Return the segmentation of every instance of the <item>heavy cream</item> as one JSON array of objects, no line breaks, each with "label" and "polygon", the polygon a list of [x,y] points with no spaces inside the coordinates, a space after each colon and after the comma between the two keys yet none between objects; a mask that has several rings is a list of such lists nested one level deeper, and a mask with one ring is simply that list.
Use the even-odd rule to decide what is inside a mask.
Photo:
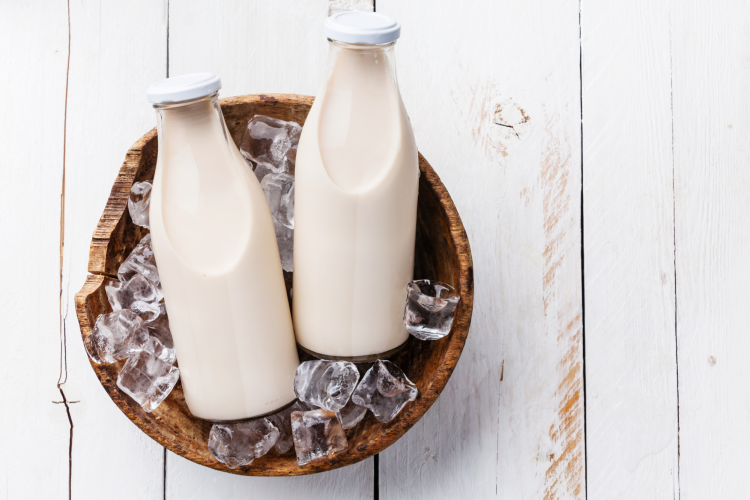
[{"label": "heavy cream", "polygon": [[[400,347],[408,338],[403,319],[407,283],[412,279],[419,175],[416,143],[397,86],[393,53],[395,22],[382,15],[350,12],[332,16],[334,30],[327,29],[330,45],[327,76],[303,128],[296,159],[295,226],[293,312],[296,340],[304,350],[331,358],[374,358]],[[347,29],[335,30],[337,23],[353,30],[354,38],[346,38]],[[379,39],[371,33],[388,31],[389,22],[392,31]],[[387,43],[369,44],[361,41],[374,41]],[[366,34],[357,38],[357,30]]]},{"label": "heavy cream", "polygon": [[229,135],[216,97],[220,82],[214,75],[201,74],[168,79],[149,89],[149,99],[157,103],[159,147],[150,208],[150,224],[153,247],[164,293],[187,405],[194,416],[213,421],[239,420],[272,412],[294,400],[293,380],[298,360],[272,220],[262,189]]}]

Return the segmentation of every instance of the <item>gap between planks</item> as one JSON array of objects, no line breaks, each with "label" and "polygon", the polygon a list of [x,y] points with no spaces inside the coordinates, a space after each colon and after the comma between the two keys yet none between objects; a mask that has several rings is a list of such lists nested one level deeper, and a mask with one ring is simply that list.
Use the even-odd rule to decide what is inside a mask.
[{"label": "gap between planks", "polygon": [[672,42],[672,35],[671,10],[668,17],[669,27],[670,72],[670,107],[671,129],[672,171],[673,205],[673,259],[674,281],[674,313],[675,335],[675,366],[676,374],[677,420],[677,499],[681,498],[680,481],[680,408],[679,385],[679,364],[678,323],[678,317],[677,313],[678,309],[676,255],[676,200],[675,177],[674,128],[674,106]]},{"label": "gap between planks", "polygon": [[583,88],[582,65],[582,27],[581,0],[579,0],[579,73],[580,115],[581,181],[580,206],[580,236],[581,282],[581,319],[582,361],[583,424],[584,454],[584,498],[588,498],[588,440],[586,382],[586,358],[585,283],[584,220],[584,142],[583,119]]},{"label": "gap between planks", "polygon": [[68,499],[72,500],[72,467],[73,439],[74,425],[66,396],[63,389],[63,385],[67,380],[67,339],[65,322],[67,318],[67,304],[63,314],[63,278],[65,223],[66,158],[67,150],[67,118],[71,47],[71,36],[70,0],[66,1],[67,9],[68,37],[68,50],[66,68],[65,95],[63,129],[63,152],[60,206],[60,254],[59,293],[58,300],[59,304],[60,338],[60,371],[57,384],[66,412],[70,426],[68,466]]}]

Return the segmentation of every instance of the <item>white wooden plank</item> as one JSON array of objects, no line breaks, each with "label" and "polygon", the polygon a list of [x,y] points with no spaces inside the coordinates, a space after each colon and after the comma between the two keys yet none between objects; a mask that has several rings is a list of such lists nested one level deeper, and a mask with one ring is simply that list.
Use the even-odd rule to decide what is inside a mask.
[{"label": "white wooden plank", "polygon": [[329,0],[328,5],[328,16],[341,12],[350,11],[359,11],[372,12],[374,9],[374,0]]},{"label": "white wooden plank", "polygon": [[[170,76],[199,71],[212,71],[222,78],[222,97],[258,93],[291,93],[315,95],[323,77],[327,52],[327,46],[323,33],[323,23],[330,10],[347,8],[366,9],[364,2],[278,0],[273,2],[235,0],[224,2],[169,0],[169,46]],[[167,461],[166,489],[168,498],[179,499],[193,496],[197,498],[289,498],[310,495],[315,498],[370,498],[374,492],[372,459],[335,472],[300,478],[245,478],[205,469],[169,453]]]},{"label": "white wooden plank", "polygon": [[380,455],[380,491],[383,498],[472,498],[553,499],[585,497],[581,329],[579,15],[578,1],[497,2],[482,0],[458,4],[448,0],[377,0],[377,11],[392,15],[402,23],[402,37],[396,47],[399,84],[415,130],[418,146],[444,181],[459,210],[471,241],[474,262],[475,294],[473,324],[464,353],[445,391],[432,409],[406,436]]},{"label": "white wooden plank", "polygon": [[312,499],[344,500],[373,498],[373,481],[374,475],[373,458],[348,467],[316,475],[293,477],[250,477],[228,474],[195,464],[175,454],[167,452],[167,475],[166,500],[198,499],[203,500],[236,500],[259,499],[287,500]]},{"label": "white wooden plank", "polygon": [[675,316],[672,148],[670,85],[669,5],[646,1],[582,2],[582,63],[585,308],[586,361],[587,485],[588,499],[634,498],[643,499],[677,498],[678,451]]},{"label": "white wooden plank", "polygon": [[680,425],[680,495],[686,499],[714,498],[729,499],[749,498],[747,472],[750,467],[748,421],[750,410],[750,338],[747,333],[750,316],[750,263],[750,170],[748,163],[750,142],[750,3],[741,1],[722,0],[713,2],[672,2],[672,25],[676,225],[676,247]]},{"label": "white wooden plank", "polygon": [[329,0],[279,0],[272,2],[235,0],[218,3],[207,0],[170,0],[170,72],[172,76],[200,71],[214,72],[221,77],[223,86],[220,95],[225,97],[255,93],[292,93],[315,95],[322,80],[327,54],[327,46],[323,33],[323,22],[328,14]]},{"label": "white wooden plank", "polygon": [[[0,441],[4,444],[0,458],[0,494],[5,498],[67,498],[68,492],[70,425],[62,398],[57,386],[60,374],[61,330],[59,314],[60,267],[59,228],[62,181],[65,87],[68,46],[67,10],[64,2],[0,2],[0,45],[3,55],[3,76],[0,80],[0,92],[3,96],[0,130],[3,151],[2,168],[5,179],[0,188],[0,233],[3,237],[0,247],[0,275],[3,279],[0,295],[3,347],[0,353],[0,393],[4,402],[0,406]],[[44,472],[45,481],[38,481],[40,471]]]},{"label": "white wooden plank", "polygon": [[154,112],[145,99],[145,88],[166,74],[166,20],[161,2],[142,0],[126,2],[71,1],[72,42],[67,127],[67,152],[65,194],[65,251],[63,293],[67,331],[68,378],[64,388],[70,398],[82,402],[71,406],[74,426],[73,459],[73,498],[92,498],[104,495],[115,498],[161,499],[163,486],[163,449],[139,430],[120,412],[101,387],[91,368],[83,347],[73,302],[74,296],[85,280],[91,236],[104,207],[114,180],[129,147],[155,124]]}]

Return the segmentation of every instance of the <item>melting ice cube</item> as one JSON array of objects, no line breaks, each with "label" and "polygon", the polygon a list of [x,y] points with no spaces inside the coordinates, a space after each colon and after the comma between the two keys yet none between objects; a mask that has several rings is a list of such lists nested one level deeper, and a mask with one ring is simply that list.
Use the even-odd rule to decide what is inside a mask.
[{"label": "melting ice cube", "polygon": [[209,434],[208,447],[211,454],[218,460],[233,469],[242,466],[249,465],[253,460],[266,454],[275,444],[279,436],[279,431],[266,417],[255,420],[231,424],[214,424]]},{"label": "melting ice cube", "polygon": [[344,431],[334,412],[319,409],[314,411],[302,412],[296,411],[292,413],[292,424],[294,444],[299,465],[304,465],[316,459],[344,451],[348,445]]},{"label": "melting ice cube", "polygon": [[162,300],[159,304],[159,313],[156,317],[144,322],[144,327],[146,327],[151,335],[158,337],[161,342],[168,348],[173,348],[174,344],[169,326],[169,322],[165,304]]},{"label": "melting ice cube", "polygon": [[131,192],[128,201],[128,207],[131,219],[137,225],[147,228],[149,228],[149,217],[150,195],[152,187],[151,181],[145,181],[134,183],[131,188]]},{"label": "melting ice cube", "polygon": [[300,401],[295,401],[292,405],[282,411],[266,418],[275,425],[279,431],[279,437],[273,449],[278,454],[282,455],[288,452],[293,447],[293,441],[291,421],[291,414],[296,411],[304,412],[314,409],[312,406]]},{"label": "melting ice cube", "polygon": [[297,147],[302,128],[297,123],[284,121],[261,115],[255,115],[248,124],[244,133],[240,146],[240,151],[245,158],[256,163],[255,174],[260,182],[269,172],[293,174],[294,176]]},{"label": "melting ice cube", "polygon": [[283,173],[272,173],[266,175],[261,182],[261,186],[264,191],[275,225],[282,225],[290,229],[294,229],[294,193],[295,179],[290,175]]},{"label": "melting ice cube", "polygon": [[146,234],[121,265],[118,270],[118,280],[125,282],[133,278],[136,274],[140,274],[157,287],[160,287],[160,280],[151,243],[151,234]]},{"label": "melting ice cube", "polygon": [[341,423],[343,429],[350,429],[357,425],[366,416],[367,408],[357,405],[351,399],[343,408],[336,412],[337,417]]},{"label": "melting ice cube", "polygon": [[332,412],[336,412],[345,406],[356,386],[359,379],[359,372],[353,363],[342,361],[315,360],[301,363],[297,369],[294,382],[296,395],[300,400]]},{"label": "melting ice cube", "polygon": [[356,404],[370,409],[378,420],[383,423],[388,422],[394,418],[408,402],[416,399],[418,392],[416,385],[408,379],[402,370],[389,361],[378,360],[365,374],[361,382],[352,395],[352,401]]},{"label": "melting ice cube", "polygon": [[410,334],[421,340],[436,340],[445,336],[450,332],[456,307],[460,298],[453,287],[442,282],[426,280],[411,281],[407,286],[407,299],[404,316],[405,325]]},{"label": "melting ice cube", "polygon": [[150,352],[145,350],[136,353],[130,357],[118,375],[117,384],[120,389],[141,405],[146,412],[152,412],[166,398],[174,387],[179,377],[179,369],[171,364],[160,359]]},{"label": "melting ice cube", "polygon": [[174,347],[166,345],[160,338],[154,335],[149,335],[148,341],[145,344],[142,349],[149,352],[157,358],[167,363],[172,364],[175,362],[176,358]]},{"label": "melting ice cube", "polygon": [[160,311],[159,303],[163,297],[161,290],[140,274],[135,274],[131,279],[125,282],[116,281],[105,286],[106,293],[113,310],[130,309],[134,312],[148,321],[156,319]]},{"label": "melting ice cube", "polygon": [[276,237],[283,271],[292,272],[293,270],[293,258],[294,236],[294,231],[282,225],[275,225]]},{"label": "melting ice cube", "polygon": [[98,317],[95,325],[90,335],[85,339],[84,343],[89,356],[97,363],[112,363],[116,360],[121,360],[144,348],[149,339],[149,334],[143,326],[143,320],[130,309],[121,309],[107,314],[103,314]]}]

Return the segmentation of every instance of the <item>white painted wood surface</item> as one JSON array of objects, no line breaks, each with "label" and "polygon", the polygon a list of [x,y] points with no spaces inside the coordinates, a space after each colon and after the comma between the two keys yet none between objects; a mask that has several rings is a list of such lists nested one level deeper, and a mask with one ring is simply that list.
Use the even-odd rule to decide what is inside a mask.
[{"label": "white painted wood surface", "polygon": [[373,459],[369,459],[349,467],[311,476],[292,477],[288,478],[250,477],[237,476],[223,473],[197,465],[168,451],[166,473],[167,483],[166,498],[171,500],[196,499],[238,500],[243,499],[267,499],[280,500],[319,499],[344,500],[373,498],[374,486],[374,474]]},{"label": "white painted wood surface", "polygon": [[[421,149],[449,188],[470,236],[475,264],[476,297],[472,329],[462,359],[441,398],[414,429],[380,456],[378,475],[371,460],[331,473],[299,478],[245,478],[204,469],[164,450],[134,427],[109,400],[89,368],[71,301],[85,279],[89,240],[127,148],[155,123],[143,91],[153,80],[190,71],[215,71],[224,78],[223,96],[262,92],[317,93],[327,50],[320,29],[327,14],[344,9],[372,9],[371,0],[163,1],[70,0],[70,67],[68,76],[68,5],[67,1],[0,2],[0,55],[3,65],[0,135],[4,181],[0,197],[2,350],[0,354],[0,441],[0,498],[84,498],[375,498],[441,498],[578,499],[747,498],[749,379],[747,335],[750,235],[750,4],[737,0],[662,3],[589,0],[449,3],[445,0],[378,0],[376,10],[397,16],[404,30],[396,51],[399,80]],[[586,388],[583,393],[584,339]]]},{"label": "white painted wood surface", "polygon": [[669,4],[636,0],[605,2],[582,0],[582,64],[585,308],[587,454],[588,463],[587,486],[589,499],[669,499],[678,497],[677,376],[675,341],[675,317],[672,126],[670,94],[670,47]]},{"label": "white painted wood surface", "polygon": [[[511,2],[475,1],[456,8],[455,2],[378,0],[376,10],[396,17],[403,24],[403,35],[396,48],[399,83],[415,131],[418,147],[444,181],[460,213],[471,242],[475,272],[475,301],[471,332],[460,362],[441,398],[414,429],[381,456],[380,483],[382,498],[528,498],[584,498],[584,462],[581,331],[579,34],[577,2]],[[497,124],[513,125],[524,121],[514,130]]]},{"label": "white painted wood surface", "polygon": [[71,58],[69,79],[65,184],[65,241],[62,290],[63,312],[67,333],[67,380],[63,389],[70,399],[82,402],[70,405],[74,428],[72,451],[72,498],[95,498],[111,493],[115,498],[162,499],[164,458],[163,448],[137,429],[112,403],[93,372],[84,350],[73,301],[74,296],[85,281],[91,237],[128,148],[146,131],[154,126],[153,111],[144,103],[143,88],[166,75],[166,22],[161,4],[150,0],[114,1],[72,0],[70,4]]},{"label": "white painted wood surface", "polygon": [[747,472],[750,468],[748,420],[750,413],[750,340],[747,333],[750,320],[750,263],[750,75],[750,5],[746,2],[724,0],[713,2],[679,2],[672,15],[676,234],[677,322],[679,366],[680,438],[680,495],[686,499],[742,499],[750,497]]},{"label": "white painted wood surface", "polygon": [[[0,310],[2,314],[0,364],[0,441],[4,449],[0,456],[0,495],[4,498],[66,498],[68,491],[68,453],[70,438],[70,423],[57,384],[61,382],[60,263],[60,200],[62,181],[65,84],[68,49],[67,8],[63,2],[0,2],[0,48],[4,74],[0,79],[0,133],[3,155],[0,165],[6,180],[0,186],[0,274],[3,278],[0,288]],[[44,471],[45,481],[38,481],[40,471]]]}]

